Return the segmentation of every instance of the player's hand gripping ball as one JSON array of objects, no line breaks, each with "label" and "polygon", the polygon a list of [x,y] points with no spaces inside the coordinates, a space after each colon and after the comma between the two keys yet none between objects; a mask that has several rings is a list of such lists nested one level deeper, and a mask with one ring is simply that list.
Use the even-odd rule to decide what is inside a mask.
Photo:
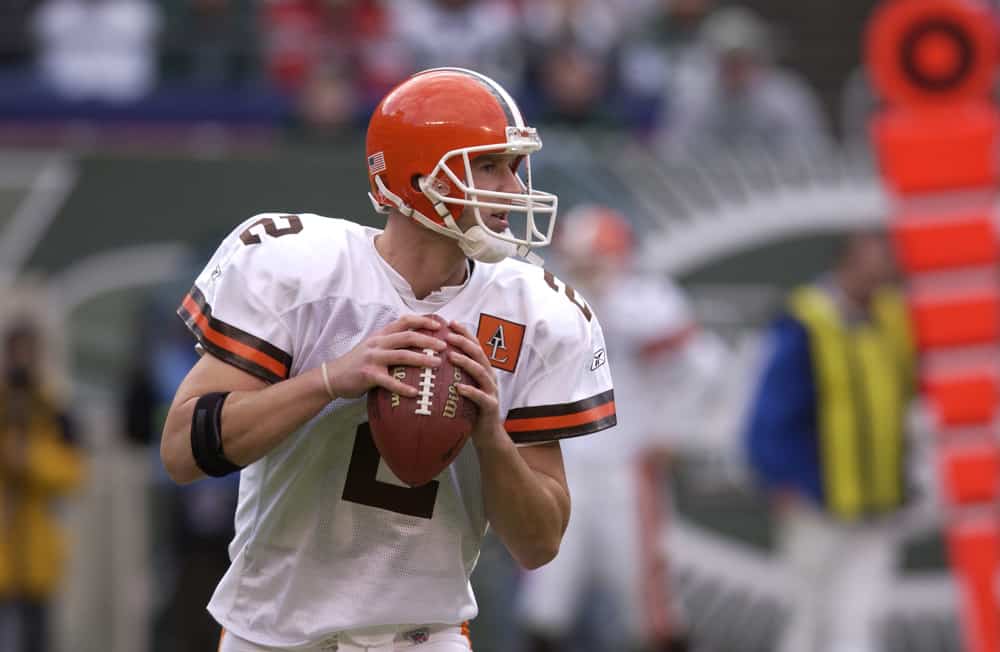
[{"label": "player's hand gripping ball", "polygon": [[[412,398],[399,395],[377,386],[368,392],[368,416],[373,438],[380,454],[395,475],[410,486],[418,486],[430,482],[452,462],[461,450],[469,436],[478,416],[478,407],[459,393],[455,385],[459,383],[476,385],[469,375],[450,361],[449,352],[455,349],[450,345],[440,353],[428,349],[423,352],[440,356],[442,363],[436,367],[394,367],[389,370],[397,379],[417,389],[417,396]],[[437,318],[440,324],[436,331],[419,331],[443,339],[450,330],[443,319]]]}]

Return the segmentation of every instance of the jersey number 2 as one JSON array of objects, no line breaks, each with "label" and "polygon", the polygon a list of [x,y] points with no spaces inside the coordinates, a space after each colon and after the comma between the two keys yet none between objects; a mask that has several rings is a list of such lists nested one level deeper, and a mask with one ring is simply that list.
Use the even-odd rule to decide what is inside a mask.
[{"label": "jersey number 2", "polygon": [[380,481],[376,477],[381,458],[374,442],[368,422],[358,425],[353,451],[349,463],[342,499],[348,501],[407,515],[428,519],[432,517],[439,484],[436,480],[418,487],[404,487]]},{"label": "jersey number 2", "polygon": [[576,293],[572,287],[564,283],[558,279],[550,272],[546,270],[544,273],[544,279],[550,288],[558,293],[562,291],[569,300],[577,307],[588,322],[592,319],[592,311],[585,301]]},{"label": "jersey number 2", "polygon": [[279,228],[276,224],[273,218],[267,217],[258,220],[241,232],[240,237],[241,241],[246,245],[261,244],[261,237],[252,231],[257,227],[263,226],[266,234],[272,237],[277,238],[286,235],[295,234],[303,231],[303,225],[300,218],[295,215],[287,215],[281,217],[288,222],[288,226]]}]

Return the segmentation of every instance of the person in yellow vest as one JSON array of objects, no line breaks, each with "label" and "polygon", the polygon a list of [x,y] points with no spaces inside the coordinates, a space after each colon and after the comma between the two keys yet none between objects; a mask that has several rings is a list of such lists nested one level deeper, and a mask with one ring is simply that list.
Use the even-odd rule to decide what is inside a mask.
[{"label": "person in yellow vest", "polygon": [[906,501],[904,421],[912,386],[913,355],[904,305],[898,292],[892,288],[893,266],[888,244],[881,232],[858,232],[845,237],[833,269],[817,282],[792,291],[785,310],[769,331],[762,372],[749,412],[745,441],[749,464],[772,497],[777,515],[780,549],[797,580],[790,618],[781,640],[780,652],[873,652],[882,649],[877,636],[877,622],[894,566],[897,542],[892,517]]},{"label": "person in yellow vest", "polygon": [[3,341],[4,374],[0,381],[0,649],[11,652],[47,652],[48,606],[61,584],[65,541],[52,512],[56,498],[73,490],[80,484],[83,470],[81,457],[69,440],[67,418],[42,388],[40,375],[41,335],[37,327],[28,321],[19,321],[5,331]]}]

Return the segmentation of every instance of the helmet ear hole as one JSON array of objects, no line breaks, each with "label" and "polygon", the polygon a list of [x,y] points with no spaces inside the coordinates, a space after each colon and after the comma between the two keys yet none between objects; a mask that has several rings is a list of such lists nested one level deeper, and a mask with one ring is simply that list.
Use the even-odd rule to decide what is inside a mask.
[{"label": "helmet ear hole", "polygon": [[[449,195],[452,190],[451,185],[445,180],[438,177],[425,177],[421,175],[415,175],[411,178],[411,182],[417,191],[422,192],[424,186],[442,195]],[[423,181],[423,186],[420,185]]]}]

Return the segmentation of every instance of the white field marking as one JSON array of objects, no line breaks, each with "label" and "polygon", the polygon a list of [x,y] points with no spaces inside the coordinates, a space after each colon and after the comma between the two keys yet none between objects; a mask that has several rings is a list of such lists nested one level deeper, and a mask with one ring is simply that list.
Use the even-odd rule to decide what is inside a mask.
[{"label": "white field marking", "polygon": [[[663,550],[669,552],[675,573],[681,569],[718,582],[722,592],[727,590],[768,599],[787,609],[795,609],[799,596],[809,589],[803,586],[791,567],[781,559],[744,543],[721,537],[683,518],[677,518],[659,540]],[[959,592],[956,582],[946,571],[901,574],[892,580],[883,616],[896,615],[933,614],[945,617],[955,612]]]},{"label": "white field marking", "polygon": [[77,307],[101,294],[112,291],[157,284],[175,279],[189,259],[190,249],[188,245],[177,242],[166,242],[121,248],[88,257],[71,265],[52,279],[54,289],[58,296],[62,309],[68,315]]},{"label": "white field marking", "polygon": [[55,157],[41,169],[32,182],[25,198],[21,201],[8,221],[0,231],[0,287],[12,282],[44,236],[75,184],[77,173],[71,162],[64,157]]}]

